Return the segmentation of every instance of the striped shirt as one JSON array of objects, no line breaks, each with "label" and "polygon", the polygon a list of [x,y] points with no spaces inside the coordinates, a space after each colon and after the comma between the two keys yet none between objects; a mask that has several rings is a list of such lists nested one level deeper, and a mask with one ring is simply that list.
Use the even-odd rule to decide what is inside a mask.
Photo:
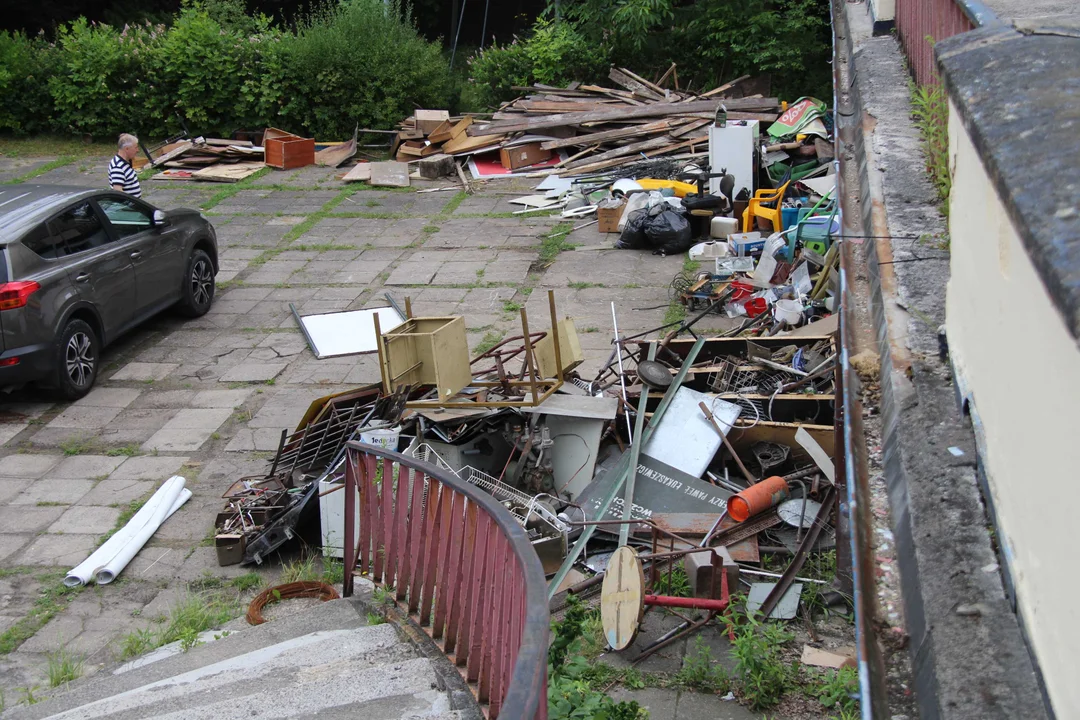
[{"label": "striped shirt", "polygon": [[141,197],[141,187],[136,173],[129,162],[119,155],[115,155],[109,163],[108,170],[109,186],[121,186],[124,192],[138,198]]}]

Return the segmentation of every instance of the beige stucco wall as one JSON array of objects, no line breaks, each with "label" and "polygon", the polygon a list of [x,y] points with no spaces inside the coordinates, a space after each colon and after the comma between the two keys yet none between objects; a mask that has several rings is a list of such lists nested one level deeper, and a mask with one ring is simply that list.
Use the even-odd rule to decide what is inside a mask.
[{"label": "beige stucco wall", "polygon": [[1020,613],[1044,677],[1050,698],[1058,718],[1080,717],[1080,577],[1078,562],[1080,515],[1080,350],[1043,286],[956,113],[950,105],[950,159],[954,174],[950,203],[951,275],[947,291],[947,329],[950,352],[961,390],[970,400],[977,423],[978,441],[1000,525],[999,537],[1015,578]]}]

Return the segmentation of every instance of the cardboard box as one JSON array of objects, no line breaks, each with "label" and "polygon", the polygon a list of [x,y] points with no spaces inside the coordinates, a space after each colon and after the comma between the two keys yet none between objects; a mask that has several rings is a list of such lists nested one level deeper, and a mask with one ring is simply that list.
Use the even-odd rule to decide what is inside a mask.
[{"label": "cardboard box", "polygon": [[500,153],[500,160],[503,167],[510,170],[526,167],[548,160],[552,155],[552,151],[542,149],[539,142],[521,144],[511,148],[501,148]]},{"label": "cardboard box", "polygon": [[610,207],[598,206],[597,212],[598,230],[601,233],[613,233],[618,232],[618,224],[625,210],[626,204],[625,200],[614,207]]},{"label": "cardboard box", "polygon": [[311,138],[302,138],[293,134],[274,128],[268,128],[265,132],[263,141],[266,165],[283,170],[290,170],[314,164],[315,148],[315,141]]}]

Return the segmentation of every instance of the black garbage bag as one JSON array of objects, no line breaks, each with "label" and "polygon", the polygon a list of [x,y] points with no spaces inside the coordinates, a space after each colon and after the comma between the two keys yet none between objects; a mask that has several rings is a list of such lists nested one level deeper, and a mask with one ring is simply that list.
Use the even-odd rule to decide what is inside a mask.
[{"label": "black garbage bag", "polygon": [[674,208],[667,208],[653,216],[649,217],[645,225],[644,231],[649,243],[654,249],[654,253],[665,255],[675,254],[687,252],[693,246],[693,239],[689,221],[684,215]]},{"label": "black garbage bag", "polygon": [[626,222],[615,247],[619,249],[644,249],[650,247],[645,232],[645,225],[649,219],[648,210],[640,209],[629,214]]}]

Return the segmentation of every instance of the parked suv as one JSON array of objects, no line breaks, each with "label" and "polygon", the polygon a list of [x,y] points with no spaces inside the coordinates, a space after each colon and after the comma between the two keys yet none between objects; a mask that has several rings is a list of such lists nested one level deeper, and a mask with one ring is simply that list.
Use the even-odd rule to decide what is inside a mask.
[{"label": "parked suv", "polygon": [[179,209],[167,213],[147,203],[115,191],[39,185],[14,185],[0,188],[0,389],[38,381],[55,389],[66,399],[78,399],[90,391],[99,370],[101,349],[134,326],[172,305],[191,318],[206,314],[213,300],[218,262],[216,234],[211,224],[195,210]]}]

